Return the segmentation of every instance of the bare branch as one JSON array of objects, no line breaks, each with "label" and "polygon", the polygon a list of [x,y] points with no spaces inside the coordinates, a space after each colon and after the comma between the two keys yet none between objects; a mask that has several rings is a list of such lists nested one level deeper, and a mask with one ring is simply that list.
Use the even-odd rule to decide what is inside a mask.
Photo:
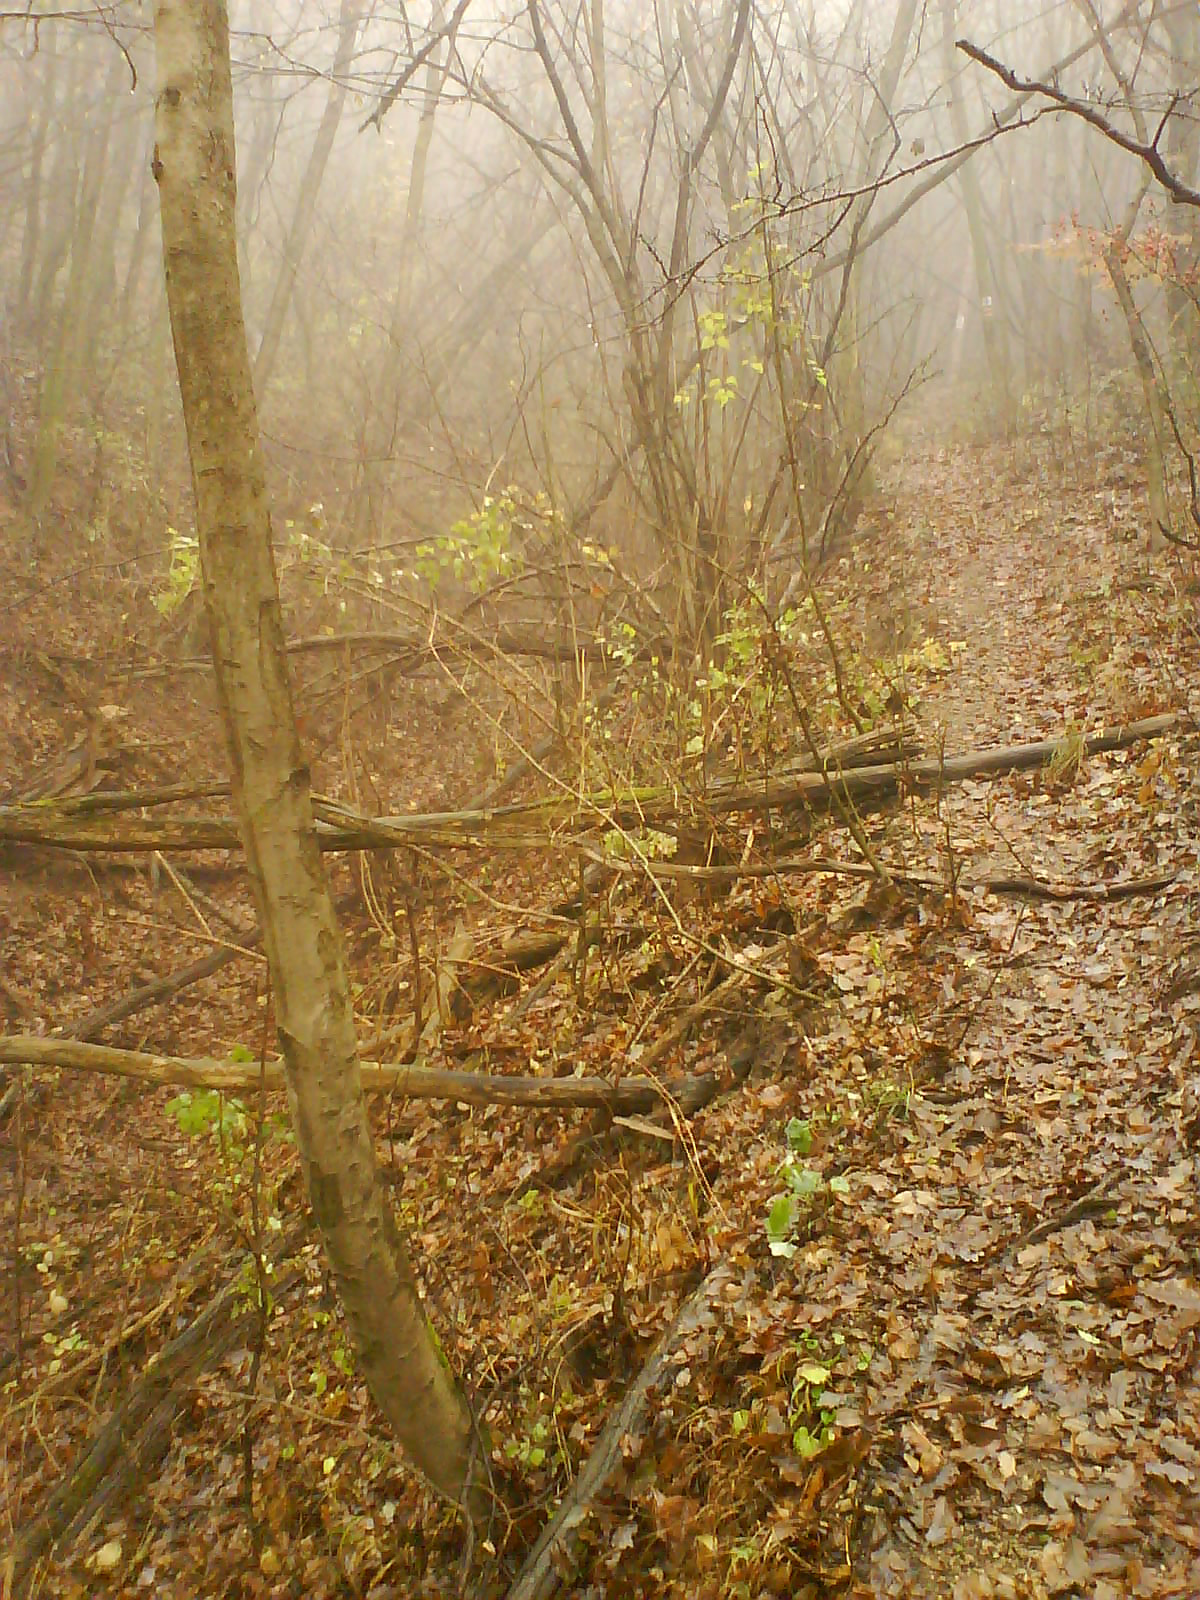
[{"label": "bare branch", "polygon": [[955,43],[958,49],[996,75],[1008,87],[1019,94],[1039,94],[1063,110],[1079,117],[1102,133],[1107,139],[1146,164],[1173,202],[1200,208],[1200,191],[1186,184],[1171,171],[1157,147],[1158,132],[1152,142],[1127,135],[1095,107],[1064,92],[1051,83],[1036,79],[1022,79],[1010,68],[970,41],[960,39]]},{"label": "bare branch", "polygon": [[387,90],[376,109],[359,127],[360,133],[373,124],[379,131],[383,119],[420,68],[444,40],[454,38],[471,0],[459,0],[450,18],[440,29],[434,32],[426,43],[414,55],[396,80]]}]

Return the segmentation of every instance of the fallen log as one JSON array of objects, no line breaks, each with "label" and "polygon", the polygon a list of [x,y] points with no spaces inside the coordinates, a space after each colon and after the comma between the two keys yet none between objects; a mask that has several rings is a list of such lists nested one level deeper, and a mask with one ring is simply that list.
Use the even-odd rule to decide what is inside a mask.
[{"label": "fallen log", "polygon": [[1172,886],[1178,880],[1178,871],[1170,871],[1150,877],[1088,884],[1055,883],[1024,876],[999,876],[961,882],[959,888],[966,891],[979,890],[989,893],[1055,901],[1083,901],[1103,903],[1126,898],[1155,895]]},{"label": "fallen log", "polygon": [[[291,656],[338,652],[382,655],[389,658],[380,665],[410,670],[447,658],[527,657],[565,664],[581,660],[604,665],[613,662],[612,652],[597,639],[562,628],[547,630],[516,624],[502,625],[491,636],[473,631],[450,616],[435,619],[435,631],[381,630],[298,636],[287,641],[286,648]],[[177,671],[196,672],[211,671],[211,657],[201,653],[143,668],[137,675],[144,678],[165,676]],[[639,642],[640,655],[663,648],[663,640]],[[442,623],[442,631],[436,632],[437,621]]]},{"label": "fallen log", "polygon": [[[878,875],[870,863],[827,857],[798,857],[724,865],[704,866],[652,860],[645,864],[607,857],[585,848],[583,855],[615,872],[658,880],[693,880],[700,883],[729,884],[745,879],[785,877],[790,874],[824,874],[874,880]],[[1176,883],[1179,871],[1171,870],[1153,876],[1092,883],[1053,882],[1022,875],[1001,875],[959,879],[956,890],[961,893],[974,892],[1061,901],[1083,901],[1104,902],[1156,894]],[[943,876],[904,871],[887,864],[894,883],[911,890],[941,892],[948,890]]]},{"label": "fallen log", "polygon": [[[18,1531],[11,1556],[13,1577],[21,1581],[39,1559],[66,1538],[82,1534],[150,1477],[168,1450],[175,1427],[202,1372],[214,1366],[241,1341],[251,1338],[262,1316],[257,1307],[246,1307],[244,1269],[254,1258],[246,1255],[221,1291],[181,1334],[168,1342],[95,1435],[35,1517]],[[276,1272],[271,1279],[271,1302],[276,1307],[305,1280],[301,1267]],[[271,1258],[277,1269],[306,1241],[305,1231],[297,1228]]]},{"label": "fallen log", "polygon": [[110,1004],[95,1009],[68,1029],[69,1035],[81,1041],[91,1040],[113,1024],[170,998],[242,957],[257,955],[261,940],[261,932],[254,930],[244,934],[238,944],[232,942],[218,946],[188,965],[138,986]]},{"label": "fallen log", "polygon": [[659,1340],[649,1358],[600,1433],[589,1458],[538,1539],[508,1593],[507,1600],[549,1600],[572,1573],[589,1508],[623,1458],[622,1443],[627,1435],[639,1432],[649,1402],[687,1356],[682,1348],[691,1336],[712,1319],[712,1303],[732,1277],[731,1269],[723,1262],[708,1273]]},{"label": "fallen log", "polygon": [[[432,619],[433,627],[414,631],[348,631],[340,634],[301,636],[287,641],[289,654],[335,651],[356,651],[389,655],[408,665],[454,656],[524,656],[561,663],[576,661],[607,662],[613,658],[602,642],[573,630],[555,627],[548,629],[504,623],[491,635],[477,632],[455,618],[444,616]],[[661,647],[662,641],[654,641],[653,645],[641,644],[640,649],[647,653],[651,647]],[[439,620],[443,631],[435,630]],[[200,663],[209,665],[207,656]]]},{"label": "fallen log", "polygon": [[[661,1082],[641,1074],[613,1082],[599,1077],[542,1078],[475,1073],[414,1064],[361,1062],[362,1086],[366,1093],[387,1093],[421,1100],[446,1100],[484,1106],[498,1104],[552,1109],[601,1108],[614,1112],[647,1111],[664,1102],[674,1103],[687,1113],[712,1097],[717,1080],[713,1073]],[[152,1087],[176,1086],[232,1094],[253,1093],[261,1084],[268,1089],[283,1089],[285,1080],[281,1061],[272,1058],[264,1064],[168,1056],[42,1036],[0,1035],[0,1062],[20,1066],[56,1067],[134,1079]]]},{"label": "fallen log", "polygon": [[230,784],[226,781],[215,780],[204,783],[182,783],[157,786],[140,790],[98,789],[85,794],[72,794],[54,798],[54,809],[65,816],[77,816],[155,807],[191,800],[230,797]]},{"label": "fallen log", "polygon": [[[449,812],[368,818],[328,801],[315,801],[317,843],[322,851],[352,851],[415,846],[528,849],[618,826],[633,828],[663,827],[686,815],[773,811],[799,805],[819,810],[837,796],[860,806],[883,802],[903,784],[919,789],[1036,768],[1062,754],[1061,739],[990,748],[953,757],[894,761],[833,771],[796,770],[755,783],[719,779],[688,805],[673,786],[653,786],[579,796],[564,794],[526,803]],[[231,818],[135,819],[104,826],[94,819],[61,816],[52,805],[0,807],[0,840],[78,851],[111,852],[241,850],[238,828]],[[1122,748],[1192,725],[1186,714],[1171,712],[1082,739],[1079,754],[1092,755]]]}]

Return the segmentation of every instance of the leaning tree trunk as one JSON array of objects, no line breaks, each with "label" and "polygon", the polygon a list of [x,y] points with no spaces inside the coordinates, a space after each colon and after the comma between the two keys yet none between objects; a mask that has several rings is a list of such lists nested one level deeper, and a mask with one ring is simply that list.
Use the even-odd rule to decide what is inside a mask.
[{"label": "leaning tree trunk", "polygon": [[296,1135],[312,1204],[366,1381],[412,1459],[440,1491],[461,1503],[477,1506],[471,1417],[424,1316],[408,1258],[382,1196],[362,1091],[343,946],[316,846],[309,775],[299,744],[288,677],[268,506],[240,297],[235,230],[236,183],[228,20],[225,0],[158,0],[155,17],[158,78],[154,174],[159,186],[168,300],[191,460],[204,586],[219,701],[228,739],[240,827],[261,920]]}]

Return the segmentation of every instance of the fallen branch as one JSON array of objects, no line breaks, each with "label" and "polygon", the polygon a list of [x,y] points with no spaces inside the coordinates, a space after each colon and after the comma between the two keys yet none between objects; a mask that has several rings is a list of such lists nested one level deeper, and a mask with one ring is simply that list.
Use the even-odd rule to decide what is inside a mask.
[{"label": "fallen branch", "polygon": [[[647,876],[655,880],[691,880],[698,883],[731,884],[743,879],[771,878],[793,874],[824,874],[873,879],[878,876],[869,863],[828,857],[783,858],[777,861],[754,861],[738,864],[703,865],[651,859],[644,863],[607,855],[586,848],[581,852],[588,859],[614,872],[630,876]],[[915,879],[893,873],[897,881],[934,885],[935,880]]]},{"label": "fallen branch", "polygon": [[[706,866],[650,861],[648,865],[604,857],[593,851],[584,851],[588,858],[626,875],[646,875],[654,879],[680,879],[726,884],[743,879],[785,876],[789,874],[829,874],[864,879],[878,876],[868,863],[827,857],[784,858],[776,862],[752,862],[741,864]],[[1055,883],[1027,876],[998,875],[958,881],[958,891],[1021,896],[1045,900],[1107,902],[1161,892],[1177,881],[1178,872],[1172,871],[1149,877],[1087,884]],[[890,869],[893,882],[907,889],[946,892],[945,879],[929,874],[911,873]]]},{"label": "fallen branch", "polygon": [[712,1318],[712,1301],[732,1278],[730,1268],[722,1262],[708,1274],[658,1341],[649,1359],[604,1427],[584,1467],[538,1539],[507,1596],[507,1600],[550,1600],[574,1566],[588,1509],[622,1459],[622,1442],[627,1434],[638,1432],[652,1395],[672,1376],[682,1344]]},{"label": "fallen branch", "polygon": [[1110,1177],[1046,1220],[1030,1229],[1008,1245],[1002,1254],[1010,1256],[1031,1245],[1043,1242],[1054,1234],[1089,1218],[1112,1210],[1119,1196],[1119,1185]]},{"label": "fallen branch", "polygon": [[960,883],[961,890],[981,890],[989,893],[1025,896],[1030,898],[1063,901],[1083,900],[1093,902],[1107,902],[1144,895],[1153,895],[1171,886],[1178,878],[1176,871],[1150,877],[1095,884],[1056,884],[1028,877],[993,877]]},{"label": "fallen branch", "polygon": [[230,784],[226,781],[215,780],[210,782],[161,785],[141,790],[94,790],[88,793],[65,795],[54,799],[54,810],[65,816],[80,816],[161,806],[191,800],[230,797]]},{"label": "fallen branch", "polygon": [[[687,1008],[672,1026],[655,1041],[639,1059],[639,1065],[645,1070],[653,1066],[681,1042],[696,1024],[724,1006],[740,991],[756,980],[770,984],[775,979],[786,980],[786,949],[784,955],[763,963],[755,969],[740,966],[699,999]],[[739,1009],[745,1011],[748,1007],[741,1005]]]},{"label": "fallen branch", "polygon": [[[307,636],[288,640],[286,648],[290,655],[339,652],[373,654],[385,657],[376,668],[409,672],[449,659],[491,657],[528,657],[563,664],[585,661],[605,665],[612,657],[599,642],[561,630],[550,632],[502,626],[492,638],[459,628],[454,638],[422,632],[379,631]],[[142,669],[140,677],[158,677],[180,671],[199,672],[211,670],[211,658],[204,653]]]},{"label": "fallen branch", "polygon": [[[648,786],[642,789],[577,796],[565,793],[529,803],[452,812],[367,818],[327,801],[315,803],[318,845],[325,852],[422,847],[544,848],[549,841],[619,825],[633,828],[660,827],[687,813],[675,787]],[[708,815],[775,810],[798,805],[822,809],[834,794],[859,806],[882,803],[902,785],[917,789],[1035,768],[1051,761],[1062,750],[1060,739],[986,749],[951,758],[888,762],[831,773],[797,769],[750,785],[734,780],[716,780],[694,804]],[[0,840],[64,849],[109,852],[241,849],[237,825],[229,818],[137,819],[104,826],[94,820],[61,816],[51,805],[0,807]],[[1083,739],[1081,754],[1094,755],[1165,735],[1191,723],[1181,714],[1164,714]]]},{"label": "fallen branch", "polygon": [[67,750],[50,758],[19,788],[7,790],[2,797],[6,803],[28,805],[57,800],[69,790],[81,785],[93,785],[99,782],[101,770],[114,768],[117,756],[104,748],[103,728],[98,718],[93,716],[88,718],[88,725]]},{"label": "fallen branch", "polygon": [[[692,1028],[721,1007],[731,1009],[734,998],[756,978],[769,983],[784,976],[785,964],[781,961],[752,969],[741,966],[685,1010],[681,1017],[638,1059],[644,1074],[685,1038]],[[739,1060],[730,1057],[730,1075],[706,1073],[663,1084],[662,1102],[653,1113],[659,1124],[654,1131],[666,1137],[677,1137],[677,1113],[691,1116],[709,1104],[723,1090],[743,1082],[755,1061],[752,1051]],[[609,1122],[600,1112],[595,1112],[582,1128],[538,1170],[528,1175],[510,1195],[516,1201],[529,1192],[563,1187],[583,1163],[600,1152],[602,1139],[610,1132]],[[620,1125],[628,1120],[613,1114],[611,1125]],[[741,1013],[749,1008],[743,998],[738,1002]],[[651,1132],[645,1125],[633,1131]]]},{"label": "fallen branch", "polygon": [[[41,1512],[18,1533],[12,1556],[13,1574],[19,1581],[47,1550],[72,1533],[80,1534],[156,1468],[170,1444],[173,1429],[196,1379],[251,1333],[261,1315],[257,1305],[246,1309],[243,1274],[240,1269],[193,1322],[161,1351],[83,1451],[65,1480],[52,1492]],[[276,1307],[305,1277],[299,1268],[271,1276],[271,1298]],[[304,1230],[296,1230],[274,1256],[276,1265],[288,1258],[305,1239]],[[113,1471],[125,1456],[130,1466],[121,1473]]]},{"label": "fallen branch", "polygon": [[434,620],[454,629],[453,639],[436,632],[365,631],[300,637],[288,641],[287,650],[293,654],[341,650],[381,653],[405,659],[406,664],[458,655],[501,655],[524,656],[563,663],[581,660],[601,662],[612,658],[601,642],[567,629],[537,629],[515,625],[501,625],[493,635],[478,634],[453,618],[443,616]]},{"label": "fallen branch", "polygon": [[188,965],[162,977],[144,983],[108,1005],[96,1009],[68,1028],[70,1036],[82,1041],[90,1040],[109,1026],[151,1006],[158,1004],[242,957],[256,954],[261,943],[261,934],[257,929],[243,934],[239,943],[228,943],[218,946]]},{"label": "fallen branch", "polygon": [[[387,1093],[420,1100],[445,1100],[480,1105],[502,1104],[561,1109],[587,1107],[626,1112],[650,1110],[667,1099],[689,1112],[714,1092],[715,1075],[707,1074],[661,1083],[644,1075],[627,1077],[616,1083],[597,1077],[536,1078],[475,1073],[412,1064],[361,1062],[362,1086],[366,1093]],[[285,1080],[281,1061],[272,1058],[264,1064],[220,1061],[208,1058],[181,1058],[42,1036],[1,1035],[0,1062],[92,1072],[138,1080],[152,1087],[176,1086],[232,1094],[252,1093],[262,1084],[268,1089],[283,1089]]]}]

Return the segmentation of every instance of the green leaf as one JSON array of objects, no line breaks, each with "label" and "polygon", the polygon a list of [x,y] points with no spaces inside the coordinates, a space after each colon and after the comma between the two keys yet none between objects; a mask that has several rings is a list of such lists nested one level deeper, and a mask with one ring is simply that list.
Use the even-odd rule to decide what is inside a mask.
[{"label": "green leaf", "polygon": [[828,1381],[831,1375],[831,1369],[824,1365],[816,1362],[806,1362],[799,1368],[798,1377],[806,1383],[815,1387],[823,1387]]},{"label": "green leaf", "polygon": [[793,1118],[786,1124],[785,1135],[789,1149],[797,1155],[807,1156],[811,1151],[814,1140],[810,1121]]},{"label": "green leaf", "polygon": [[766,1223],[767,1240],[774,1242],[787,1238],[795,1224],[796,1216],[795,1203],[793,1197],[787,1194],[779,1194],[773,1201],[768,1212]]},{"label": "green leaf", "polygon": [[824,1186],[824,1181],[820,1173],[813,1168],[790,1166],[787,1173],[788,1181],[795,1196],[799,1199],[812,1199]]},{"label": "green leaf", "polygon": [[806,1426],[799,1426],[793,1434],[793,1445],[798,1455],[806,1459],[816,1456],[825,1448],[827,1441],[819,1434],[814,1436]]},{"label": "green leaf", "polygon": [[194,1092],[186,1091],[171,1100],[166,1109],[175,1119],[181,1131],[190,1137],[206,1132],[215,1126],[220,1118],[220,1096],[213,1090],[200,1090]]}]

